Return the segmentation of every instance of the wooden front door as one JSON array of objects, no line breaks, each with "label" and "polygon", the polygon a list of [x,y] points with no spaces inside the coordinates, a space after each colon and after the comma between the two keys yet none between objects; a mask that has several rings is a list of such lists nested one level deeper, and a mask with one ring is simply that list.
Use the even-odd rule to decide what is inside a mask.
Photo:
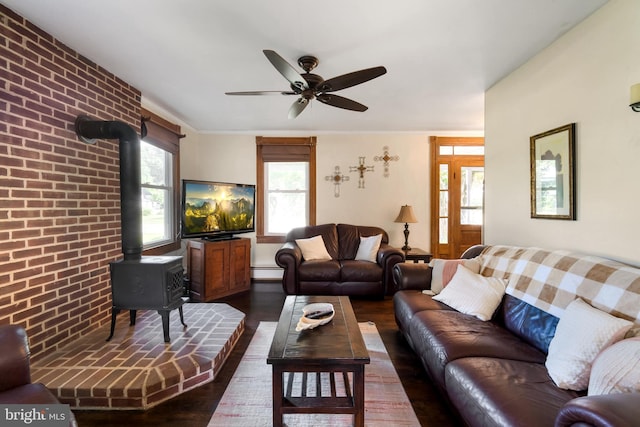
[{"label": "wooden front door", "polygon": [[451,259],[457,258],[469,247],[482,243],[484,188],[484,138],[467,138],[431,137],[432,175],[431,204],[432,208],[431,241],[431,251],[434,257]]}]

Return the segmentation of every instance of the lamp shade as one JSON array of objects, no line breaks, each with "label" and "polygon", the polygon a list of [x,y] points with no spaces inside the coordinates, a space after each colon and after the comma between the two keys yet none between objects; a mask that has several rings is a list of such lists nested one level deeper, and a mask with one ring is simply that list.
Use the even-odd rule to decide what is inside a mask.
[{"label": "lamp shade", "polygon": [[394,222],[401,223],[416,223],[418,222],[413,211],[413,210],[412,206],[407,205],[403,205],[405,206],[402,206],[398,215]]}]

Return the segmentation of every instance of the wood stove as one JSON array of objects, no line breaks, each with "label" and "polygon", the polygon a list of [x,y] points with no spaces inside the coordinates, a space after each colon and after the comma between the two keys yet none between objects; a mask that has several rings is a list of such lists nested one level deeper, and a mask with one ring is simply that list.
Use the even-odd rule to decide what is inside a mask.
[{"label": "wood stove", "polygon": [[117,315],[122,309],[130,311],[130,325],[134,325],[137,309],[157,310],[161,317],[165,342],[169,342],[169,315],[171,310],[178,308],[181,322],[185,328],[182,306],[187,300],[184,296],[182,256],[142,256],[142,212],[140,162],[140,142],[137,134],[129,125],[118,121],[98,121],[85,116],[77,116],[75,123],[76,134],[85,142],[92,144],[98,139],[119,139],[120,179],[122,246],[124,259],[110,263],[112,303],[111,329],[107,342],[113,337]]},{"label": "wood stove", "polygon": [[111,329],[108,341],[113,337],[116,317],[120,310],[125,309],[130,310],[130,324],[135,325],[136,309],[157,310],[162,319],[164,338],[164,342],[170,342],[169,331],[169,315],[171,310],[178,309],[180,314],[180,320],[185,327],[182,307],[184,291],[182,257],[178,256],[145,256],[138,260],[121,260],[110,263],[112,299],[113,300]]}]

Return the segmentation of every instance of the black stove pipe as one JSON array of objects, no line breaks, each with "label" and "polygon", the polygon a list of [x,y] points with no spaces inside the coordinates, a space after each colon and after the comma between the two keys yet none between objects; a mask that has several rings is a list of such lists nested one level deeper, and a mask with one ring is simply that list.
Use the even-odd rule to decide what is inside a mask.
[{"label": "black stove pipe", "polygon": [[142,218],[140,148],[140,140],[133,128],[124,122],[116,121],[100,121],[81,115],[76,118],[75,125],[76,134],[85,142],[91,144],[95,143],[95,139],[119,139],[120,184],[121,216],[122,251],[126,260],[140,260],[142,252]]}]

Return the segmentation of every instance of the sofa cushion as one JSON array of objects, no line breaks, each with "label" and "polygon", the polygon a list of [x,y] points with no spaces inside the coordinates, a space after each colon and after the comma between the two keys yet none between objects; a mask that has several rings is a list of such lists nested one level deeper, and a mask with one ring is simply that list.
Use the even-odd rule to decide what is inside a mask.
[{"label": "sofa cushion", "polygon": [[355,256],[355,260],[359,260],[371,262],[376,262],[377,254],[381,243],[382,235],[378,234],[374,236],[366,237],[360,236],[360,241],[357,252]]},{"label": "sofa cushion", "polygon": [[402,290],[395,293],[393,298],[395,318],[401,330],[408,330],[409,322],[416,313],[425,310],[453,310],[452,308],[440,302],[433,300],[432,296],[424,294],[420,291],[412,290]]},{"label": "sofa cushion", "polygon": [[318,260],[328,260],[332,259],[327,251],[325,246],[324,241],[321,235],[318,235],[313,237],[304,239],[296,239],[295,242],[300,248],[303,257],[305,261]]},{"label": "sofa cushion", "polygon": [[298,239],[303,239],[319,235],[321,235],[327,250],[332,259],[338,259],[338,239],[337,228],[335,224],[323,224],[312,226],[300,227],[292,229],[287,235],[286,240],[288,242],[292,242]]},{"label": "sofa cushion", "polygon": [[376,263],[364,261],[350,260],[342,260],[341,263],[340,281],[345,282],[381,282],[382,278],[382,267]]},{"label": "sofa cushion", "polygon": [[486,427],[509,426],[530,427],[553,426],[557,415],[564,404],[574,398],[579,397],[580,393],[557,388],[547,373],[543,364],[524,361],[479,357],[457,359],[446,366],[445,379],[448,396],[464,420],[473,425]]},{"label": "sofa cushion", "polygon": [[549,345],[554,335],[559,318],[552,315],[519,299],[507,294],[504,297],[501,305],[495,317],[503,324],[505,328],[546,354],[548,351]]},{"label": "sofa cushion", "polygon": [[338,259],[342,260],[347,259],[354,260],[356,255],[360,241],[361,236],[367,237],[382,234],[381,243],[388,243],[388,236],[385,230],[378,227],[368,226],[359,226],[347,224],[339,224],[336,226],[338,241]]},{"label": "sofa cushion", "polygon": [[632,326],[632,322],[612,316],[591,306],[580,299],[575,299],[565,310],[558,323],[555,335],[550,344],[546,365],[550,375],[558,387],[575,390],[586,390],[588,386],[590,373],[592,364],[599,352],[615,342],[623,338],[625,334]]},{"label": "sofa cushion", "polygon": [[298,277],[300,281],[321,281],[334,282],[340,280],[340,264],[338,260],[330,260],[328,261],[306,261],[300,264],[298,271]]},{"label": "sofa cushion", "polygon": [[545,354],[526,343],[496,323],[481,321],[475,317],[452,310],[425,310],[417,313],[413,316],[409,324],[409,331],[417,353],[430,375],[440,386],[444,386],[444,369],[447,363],[463,357],[481,356],[525,361],[543,364],[545,359]]},{"label": "sofa cushion", "polygon": [[588,395],[597,395],[615,393],[640,393],[640,337],[636,337],[623,340],[607,348],[598,355],[593,364],[588,387]]},{"label": "sofa cushion", "polygon": [[479,273],[480,267],[480,263],[474,259],[456,259],[452,260],[438,259],[434,259],[429,262],[429,264],[432,268],[431,285],[430,289],[436,294],[442,291],[442,290],[450,281],[456,273],[458,265],[462,265],[474,273]]},{"label": "sofa cushion", "polygon": [[458,265],[456,272],[447,286],[437,295],[433,297],[433,299],[444,303],[463,313],[472,315],[481,320],[486,321],[490,320],[493,314],[499,305],[505,292],[506,284],[506,280],[492,277],[485,277],[474,273],[462,265]]}]

